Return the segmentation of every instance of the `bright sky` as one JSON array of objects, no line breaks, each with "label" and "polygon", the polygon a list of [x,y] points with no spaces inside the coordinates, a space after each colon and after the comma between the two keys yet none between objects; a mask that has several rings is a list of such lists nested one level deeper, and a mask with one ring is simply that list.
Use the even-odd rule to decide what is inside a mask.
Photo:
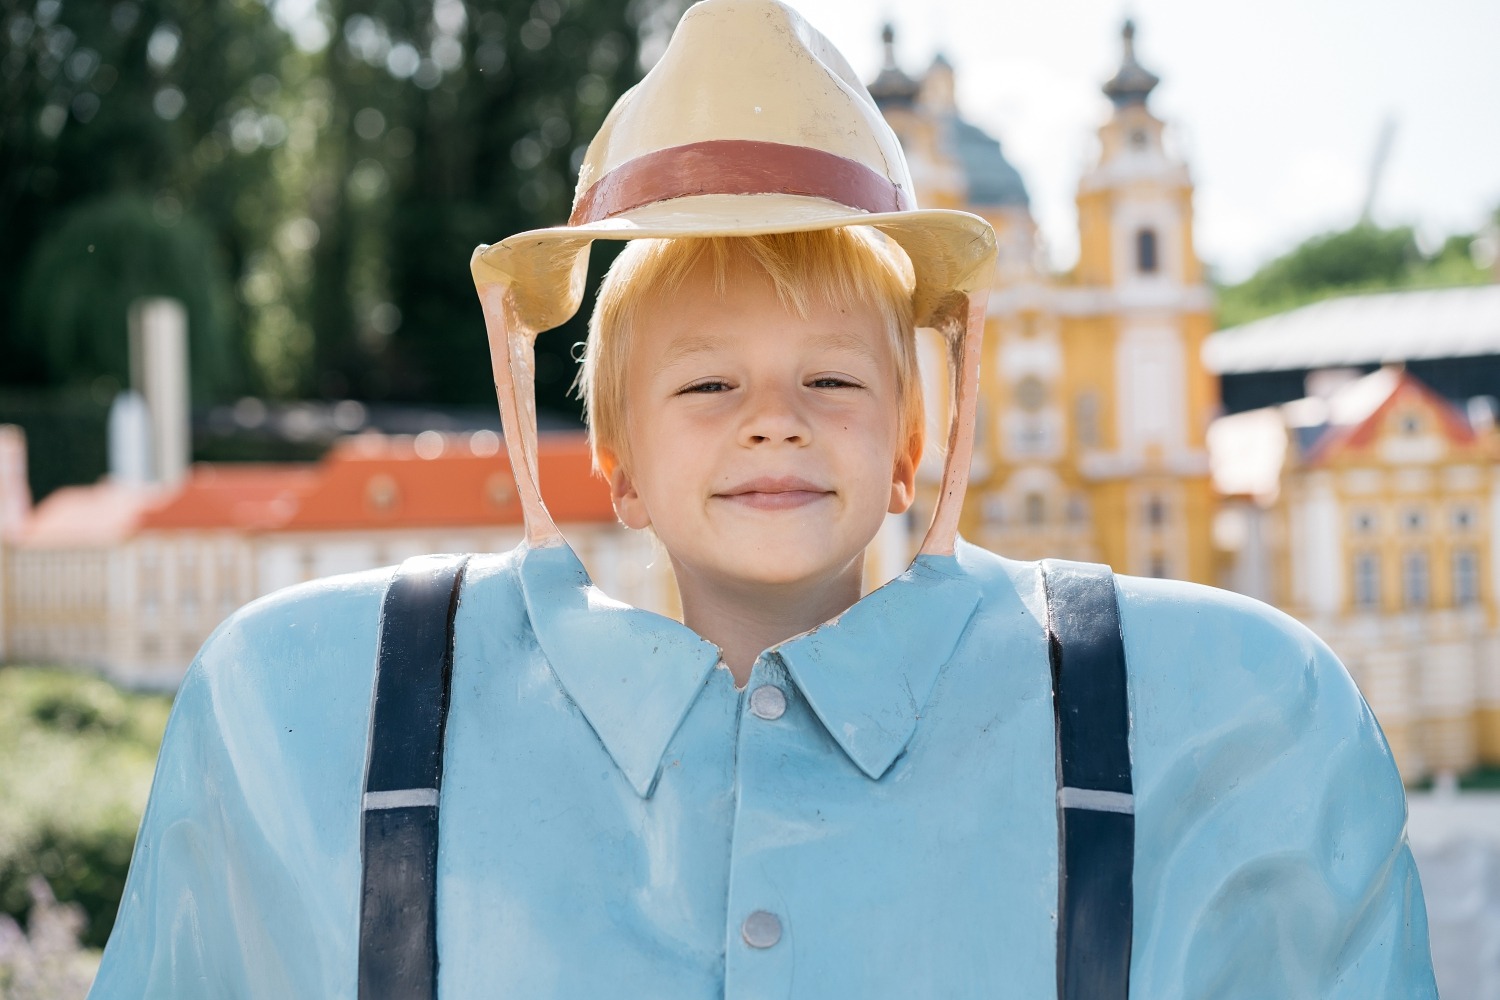
[{"label": "bright sky", "polygon": [[1414,224],[1427,240],[1477,229],[1500,202],[1500,0],[1261,0],[1257,4],[1167,0],[790,0],[869,79],[881,63],[880,26],[888,18],[896,23],[898,58],[910,74],[924,69],[939,48],[957,68],[960,105],[966,116],[1000,139],[1004,153],[1022,172],[1055,262],[1064,267],[1077,256],[1073,189],[1094,152],[1094,131],[1110,108],[1098,88],[1120,64],[1119,25],[1128,14],[1136,19],[1138,59],[1164,81],[1152,95],[1152,107],[1168,124],[1196,179],[1198,252],[1232,281],[1310,235],[1354,223],[1367,194],[1371,161],[1386,118],[1396,126],[1374,207],[1377,224]]}]

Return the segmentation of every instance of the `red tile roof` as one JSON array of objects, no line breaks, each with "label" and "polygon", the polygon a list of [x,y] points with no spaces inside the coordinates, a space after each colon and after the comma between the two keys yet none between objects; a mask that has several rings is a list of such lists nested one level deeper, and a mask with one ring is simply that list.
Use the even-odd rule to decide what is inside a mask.
[{"label": "red tile roof", "polygon": [[[347,530],[409,526],[435,527],[522,523],[509,461],[497,435],[486,431],[470,435],[443,435],[428,431],[415,437],[357,436],[341,441],[320,465],[317,486],[301,497],[295,513],[275,526],[282,530]],[[606,485],[592,473],[587,438],[579,432],[542,435],[538,457],[543,494],[554,518],[559,524],[615,521]]]},{"label": "red tile roof", "polygon": [[[415,436],[362,435],[342,440],[316,465],[195,465],[175,490],[109,483],[59,488],[34,510],[18,543],[25,547],[50,548],[98,547],[118,543],[141,530],[344,531],[402,528],[520,524],[522,519],[509,462],[498,435],[488,431],[470,435],[445,435],[429,432]],[[587,438],[579,432],[542,435],[537,455],[544,496],[558,524],[615,522],[606,484],[592,473]]]},{"label": "red tile roof", "polygon": [[32,512],[16,541],[20,548],[52,549],[98,548],[118,543],[134,534],[142,517],[164,495],[160,488],[114,483],[106,480],[93,485],[62,487],[49,494]]},{"label": "red tile roof", "polygon": [[143,514],[138,527],[144,529],[210,529],[239,528],[249,530],[275,525],[293,513],[302,497],[315,488],[320,474],[318,466],[284,464],[205,464],[193,466],[187,478],[170,498]]},{"label": "red tile roof", "polygon": [[1364,418],[1348,425],[1331,427],[1308,452],[1306,460],[1311,463],[1325,462],[1346,451],[1365,448],[1378,440],[1388,415],[1400,403],[1411,401],[1435,415],[1440,432],[1451,444],[1462,447],[1472,446],[1477,440],[1477,436],[1466,415],[1456,406],[1402,368],[1396,374],[1389,394]]}]

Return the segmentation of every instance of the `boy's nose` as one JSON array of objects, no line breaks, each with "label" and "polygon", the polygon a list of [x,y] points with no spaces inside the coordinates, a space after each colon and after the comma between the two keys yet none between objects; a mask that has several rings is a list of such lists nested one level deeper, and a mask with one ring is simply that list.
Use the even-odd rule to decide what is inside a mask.
[{"label": "boy's nose", "polygon": [[794,400],[787,393],[775,391],[765,391],[751,394],[741,431],[742,444],[757,445],[775,442],[805,444],[810,438],[810,429]]}]

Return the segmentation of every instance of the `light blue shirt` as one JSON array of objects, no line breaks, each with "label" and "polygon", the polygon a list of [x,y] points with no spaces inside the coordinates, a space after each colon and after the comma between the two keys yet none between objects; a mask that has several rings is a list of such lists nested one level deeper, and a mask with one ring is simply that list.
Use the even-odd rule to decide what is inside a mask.
[{"label": "light blue shirt", "polygon": [[[566,546],[471,560],[458,612],[442,794],[437,908],[441,996],[543,998],[1040,998],[1054,995],[1058,865],[1051,685],[1039,569],[961,543],[956,557],[926,557],[833,622],[762,653],[740,692],[713,647],[681,624],[615,603],[594,589]],[[1178,582],[1117,579],[1128,664],[1137,824],[1131,995],[1148,999],[1435,997],[1421,889],[1404,836],[1404,793],[1382,734],[1346,672],[1324,645],[1287,616],[1243,597]],[[91,997],[354,997],[358,924],[360,806],[384,571],[319,581],[274,594],[236,613],[207,643],[178,692],[120,913]],[[781,937],[767,948],[748,944],[742,925],[757,910],[774,915]]]}]

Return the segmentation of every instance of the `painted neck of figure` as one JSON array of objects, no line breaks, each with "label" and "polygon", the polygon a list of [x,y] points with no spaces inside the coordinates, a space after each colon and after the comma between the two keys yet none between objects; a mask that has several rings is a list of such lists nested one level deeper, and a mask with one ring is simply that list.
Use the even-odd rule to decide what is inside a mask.
[{"label": "painted neck of figure", "polygon": [[673,559],[685,625],[720,648],[723,661],[734,677],[736,687],[745,687],[756,659],[765,650],[839,616],[861,598],[863,578],[863,555],[825,578],[789,583],[768,583],[727,580],[699,573]]}]

